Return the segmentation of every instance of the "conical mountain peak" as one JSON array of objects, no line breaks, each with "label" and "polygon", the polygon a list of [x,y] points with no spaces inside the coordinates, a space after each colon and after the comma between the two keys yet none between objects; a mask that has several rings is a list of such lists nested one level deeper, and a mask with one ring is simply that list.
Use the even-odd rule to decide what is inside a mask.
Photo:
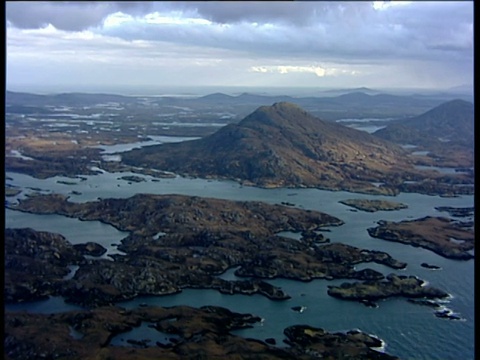
[{"label": "conical mountain peak", "polygon": [[371,182],[384,180],[386,174],[404,170],[412,166],[406,161],[404,149],[384,141],[365,132],[346,127],[336,123],[324,121],[313,116],[300,107],[290,102],[277,102],[272,105],[260,107],[237,124],[231,124],[222,128],[215,133],[198,140],[180,143],[159,145],[133,151],[121,157],[125,161],[179,173],[203,177],[229,178],[263,186],[287,186],[318,187],[330,189],[360,188],[380,192]]},{"label": "conical mountain peak", "polygon": [[283,101],[281,102],[277,102],[270,106],[261,106],[238,124],[241,126],[245,126],[247,127],[263,125],[280,126],[294,126],[297,124],[305,123],[313,121],[317,122],[321,120],[315,118],[296,104],[289,102]]}]

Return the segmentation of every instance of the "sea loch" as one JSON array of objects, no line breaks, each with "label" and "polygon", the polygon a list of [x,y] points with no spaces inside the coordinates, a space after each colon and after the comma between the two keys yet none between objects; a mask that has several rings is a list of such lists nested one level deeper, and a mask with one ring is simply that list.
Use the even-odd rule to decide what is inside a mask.
[{"label": "sea loch", "polygon": [[[379,301],[379,308],[370,308],[358,303],[339,300],[327,295],[327,285],[339,285],[343,280],[315,280],[307,283],[281,279],[270,280],[272,284],[283,288],[292,298],[286,301],[273,301],[259,295],[225,295],[213,290],[184,289],[180,294],[161,297],[138,298],[118,305],[128,308],[140,307],[146,304],[168,306],[184,304],[193,306],[214,305],[226,307],[233,311],[252,313],[263,318],[263,322],[251,328],[237,331],[237,335],[259,339],[274,338],[280,347],[284,338],[283,330],[287,325],[304,324],[323,328],[332,332],[358,328],[365,332],[373,334],[385,341],[385,351],[403,359],[474,359],[474,261],[457,261],[446,259],[427,250],[371,238],[366,230],[380,220],[398,221],[429,216],[448,216],[434,209],[440,206],[467,207],[473,206],[473,196],[463,196],[451,198],[405,193],[392,197],[326,191],[314,189],[266,189],[242,186],[235,182],[183,178],[157,179],[144,175],[145,182],[127,182],[119,177],[139,174],[125,173],[104,173],[93,176],[84,176],[75,180],[58,177],[41,180],[17,173],[7,173],[7,184],[18,186],[25,191],[18,196],[24,196],[35,188],[48,193],[70,194],[70,201],[81,202],[94,200],[98,198],[127,198],[137,193],[198,195],[235,200],[251,200],[275,203],[287,202],[304,209],[318,210],[340,218],[346,223],[342,226],[330,228],[325,234],[333,242],[340,242],[366,249],[386,251],[394,258],[409,263],[406,269],[396,271],[378,264],[363,264],[363,268],[368,267],[386,274],[395,273],[406,275],[414,275],[452,295],[444,305],[460,316],[461,320],[442,319],[435,316],[431,308],[407,302],[404,298],[395,298]],[[6,209],[6,227],[30,227],[34,229],[62,233],[71,243],[79,243],[94,239],[103,245],[112,253],[116,252],[115,245],[127,234],[100,222],[85,222],[57,215],[36,215]],[[372,213],[354,211],[338,202],[350,198],[382,199],[405,203],[409,208],[391,212],[383,211]],[[57,312],[69,310],[73,307],[63,303],[62,299],[52,298],[42,302],[7,306],[6,310],[25,310],[35,312]],[[440,266],[442,270],[430,270],[419,265],[424,262]],[[220,276],[231,279],[235,277],[232,269]],[[293,306],[304,306],[306,311],[300,312],[291,311]],[[122,338],[128,339],[128,334],[122,334]],[[15,196],[7,200],[14,202]]]}]

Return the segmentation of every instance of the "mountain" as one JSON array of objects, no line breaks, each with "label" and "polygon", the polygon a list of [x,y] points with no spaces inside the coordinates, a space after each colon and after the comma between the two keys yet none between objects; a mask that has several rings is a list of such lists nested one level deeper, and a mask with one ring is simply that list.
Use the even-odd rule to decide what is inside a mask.
[{"label": "mountain", "polygon": [[472,94],[473,96],[474,90],[474,84],[472,83],[470,84],[464,84],[449,88],[447,91],[450,92],[457,93]]},{"label": "mountain", "polygon": [[137,100],[133,97],[113,94],[102,94],[80,93],[66,93],[47,95],[41,95],[28,93],[8,91],[8,89],[5,94],[5,101],[6,105],[37,106],[44,106],[48,105],[53,106],[78,106],[93,105],[110,102],[127,103],[135,102]]},{"label": "mountain", "polygon": [[331,97],[336,96],[343,95],[351,93],[360,92],[365,93],[371,95],[379,94],[381,92],[367,87],[357,87],[355,88],[335,88],[321,91],[317,92],[323,96],[327,96]]},{"label": "mountain", "polygon": [[[360,118],[404,118],[420,114],[444,102],[461,96],[441,95],[443,97],[419,95],[400,96],[383,93],[376,93],[367,88],[350,89],[347,93],[329,93],[328,96],[318,97],[311,96],[305,97],[294,97],[286,95],[264,95],[248,93],[233,96],[222,93],[215,93],[200,97],[154,96],[127,96],[111,94],[70,93],[43,95],[6,91],[5,103],[9,113],[43,113],[42,107],[56,107],[65,106],[79,108],[114,102],[126,107],[131,112],[130,106],[140,107],[139,111],[143,113],[154,110],[153,116],[157,116],[160,107],[169,107],[171,112],[172,106],[192,108],[192,113],[200,111],[215,113],[226,111],[236,115],[239,119],[249,114],[261,105],[279,102],[289,102],[294,103],[318,117],[324,120],[334,121],[339,119]],[[202,113],[199,117],[200,121],[204,117]]]},{"label": "mountain", "polygon": [[243,93],[236,96],[232,96],[221,93],[215,93],[204,96],[191,100],[192,102],[199,103],[207,103],[217,105],[223,104],[224,105],[233,105],[250,104],[258,106],[266,103],[274,101],[278,102],[283,101],[291,101],[295,99],[291,97],[282,95],[280,96],[258,95],[259,94]]},{"label": "mountain", "polygon": [[194,99],[198,102],[213,102],[217,103],[232,102],[233,99],[234,101],[234,97],[223,93],[213,93],[208,95],[200,97],[196,99]]},{"label": "mountain", "polygon": [[321,188],[379,192],[371,182],[386,181],[390,177],[396,177],[411,166],[406,159],[404,149],[364,132],[335,123],[320,120],[294,104],[286,102],[280,102],[270,106],[262,106],[246,117],[240,123],[227,125],[211,135],[197,140],[146,147],[122,154],[122,161],[132,165],[172,171],[176,173],[204,177],[228,178],[263,186],[317,187]]},{"label": "mountain", "polygon": [[436,107],[418,116],[411,118],[397,121],[374,133],[374,135],[397,143],[422,144],[429,142],[441,141],[465,145],[474,145],[474,107],[473,103],[463,100],[457,99],[443,103]]}]

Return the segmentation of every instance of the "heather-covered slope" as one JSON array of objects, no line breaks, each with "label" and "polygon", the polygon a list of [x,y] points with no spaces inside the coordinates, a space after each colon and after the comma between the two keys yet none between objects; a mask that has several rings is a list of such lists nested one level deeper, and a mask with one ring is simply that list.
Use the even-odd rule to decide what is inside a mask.
[{"label": "heather-covered slope", "polygon": [[262,106],[239,123],[226,126],[210,136],[193,141],[148,147],[122,154],[123,162],[134,165],[172,171],[177,173],[203,177],[214,177],[229,178],[264,186],[301,186],[376,192],[381,191],[370,182],[382,182],[411,168],[402,149],[367,133],[316,118],[294,104],[283,102],[268,106]]},{"label": "heather-covered slope", "polygon": [[453,100],[444,103],[418,116],[404,120],[398,121],[386,127],[375,132],[375,136],[391,141],[399,143],[406,143],[418,145],[424,145],[429,142],[437,142],[439,141],[470,146],[474,144],[474,105],[470,102],[462,100]]}]

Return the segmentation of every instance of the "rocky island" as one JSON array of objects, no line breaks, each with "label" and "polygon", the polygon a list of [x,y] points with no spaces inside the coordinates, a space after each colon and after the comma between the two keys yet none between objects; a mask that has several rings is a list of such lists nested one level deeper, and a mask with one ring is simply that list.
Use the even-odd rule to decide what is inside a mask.
[{"label": "rocky island", "polygon": [[[362,249],[339,243],[319,243],[309,236],[300,241],[275,235],[282,231],[314,231],[326,226],[340,226],[341,220],[321,212],[256,202],[239,202],[207,198],[173,195],[153,195],[139,194],[127,199],[105,199],[84,203],[70,203],[65,196],[51,194],[29,197],[10,207],[17,210],[48,214],[60,214],[85,220],[100,220],[130,233],[117,248],[126,254],[109,255],[114,261],[103,259],[89,260],[78,257],[87,249],[93,251],[98,248],[89,243],[84,246],[66,246],[58,255],[61,259],[76,256],[70,263],[62,263],[56,271],[62,275],[45,282],[34,272],[25,271],[21,288],[12,280],[8,285],[10,301],[37,299],[37,294],[62,295],[69,301],[88,306],[99,306],[133,298],[139,295],[160,295],[176,293],[185,288],[211,288],[227,294],[241,293],[248,294],[259,293],[277,301],[289,298],[282,290],[262,280],[280,277],[302,281],[342,278],[364,280],[381,279],[384,275],[371,269],[355,271],[354,264],[374,262],[398,269],[406,267],[405,263],[396,260],[384,252]],[[28,248],[18,251],[6,251],[8,263],[17,264],[19,258],[42,262],[41,258],[31,258],[40,244],[31,230],[7,230],[6,242],[14,244],[26,236],[32,239]],[[219,277],[225,270],[237,267],[236,276],[251,278],[247,280],[227,281]],[[72,278],[64,279],[68,264],[80,265]],[[8,273],[16,268],[6,267]]]},{"label": "rocky island", "polygon": [[354,199],[347,199],[339,201],[339,202],[345,205],[350,206],[356,209],[369,212],[384,211],[391,211],[408,208],[408,206],[404,204],[396,202],[383,200]]},{"label": "rocky island", "polygon": [[23,191],[21,189],[16,187],[10,186],[5,185],[4,192],[5,196],[10,197],[12,197],[17,195]]},{"label": "rocky island", "polygon": [[460,223],[443,217],[426,217],[410,221],[395,222],[383,221],[378,222],[378,227],[367,229],[370,236],[381,239],[391,241],[417,246],[433,251],[438,254],[447,258],[462,260],[468,260],[473,258],[474,256],[470,251],[474,249],[474,233],[472,229],[467,228]]},{"label": "rocky island", "polygon": [[463,208],[453,207],[439,206],[441,207],[435,207],[436,210],[442,212],[448,212],[451,216],[458,217],[466,217],[473,216],[475,211],[474,207],[467,207]]},{"label": "rocky island", "polygon": [[[393,360],[399,358],[374,350],[382,345],[381,340],[375,337],[356,330],[340,333],[330,333],[322,329],[302,325],[290,326],[284,330],[286,347],[273,346],[259,339],[249,339],[233,335],[232,330],[251,327],[262,319],[254,315],[235,313],[221,307],[209,306],[198,308],[181,306],[167,308],[157,307],[146,307],[130,311],[119,307],[105,307],[83,311],[74,311],[58,314],[42,314],[14,313],[5,313],[4,352],[5,359],[35,359],[39,358],[92,360],[97,359],[209,359],[225,358],[244,359],[316,359],[320,356],[327,358],[343,358]],[[170,337],[167,342],[153,341],[149,339],[135,340],[127,339],[128,346],[115,346],[110,343],[115,336],[122,334],[128,339],[128,332],[139,325],[146,323],[155,330]]]},{"label": "rocky island", "polygon": [[329,286],[328,293],[329,295],[340,299],[362,301],[373,301],[386,298],[399,296],[411,298],[439,299],[448,297],[450,295],[443,291],[425,284],[424,281],[414,276],[399,276],[394,274],[390,274],[383,280],[376,280],[353,283],[344,283],[339,286]]}]

